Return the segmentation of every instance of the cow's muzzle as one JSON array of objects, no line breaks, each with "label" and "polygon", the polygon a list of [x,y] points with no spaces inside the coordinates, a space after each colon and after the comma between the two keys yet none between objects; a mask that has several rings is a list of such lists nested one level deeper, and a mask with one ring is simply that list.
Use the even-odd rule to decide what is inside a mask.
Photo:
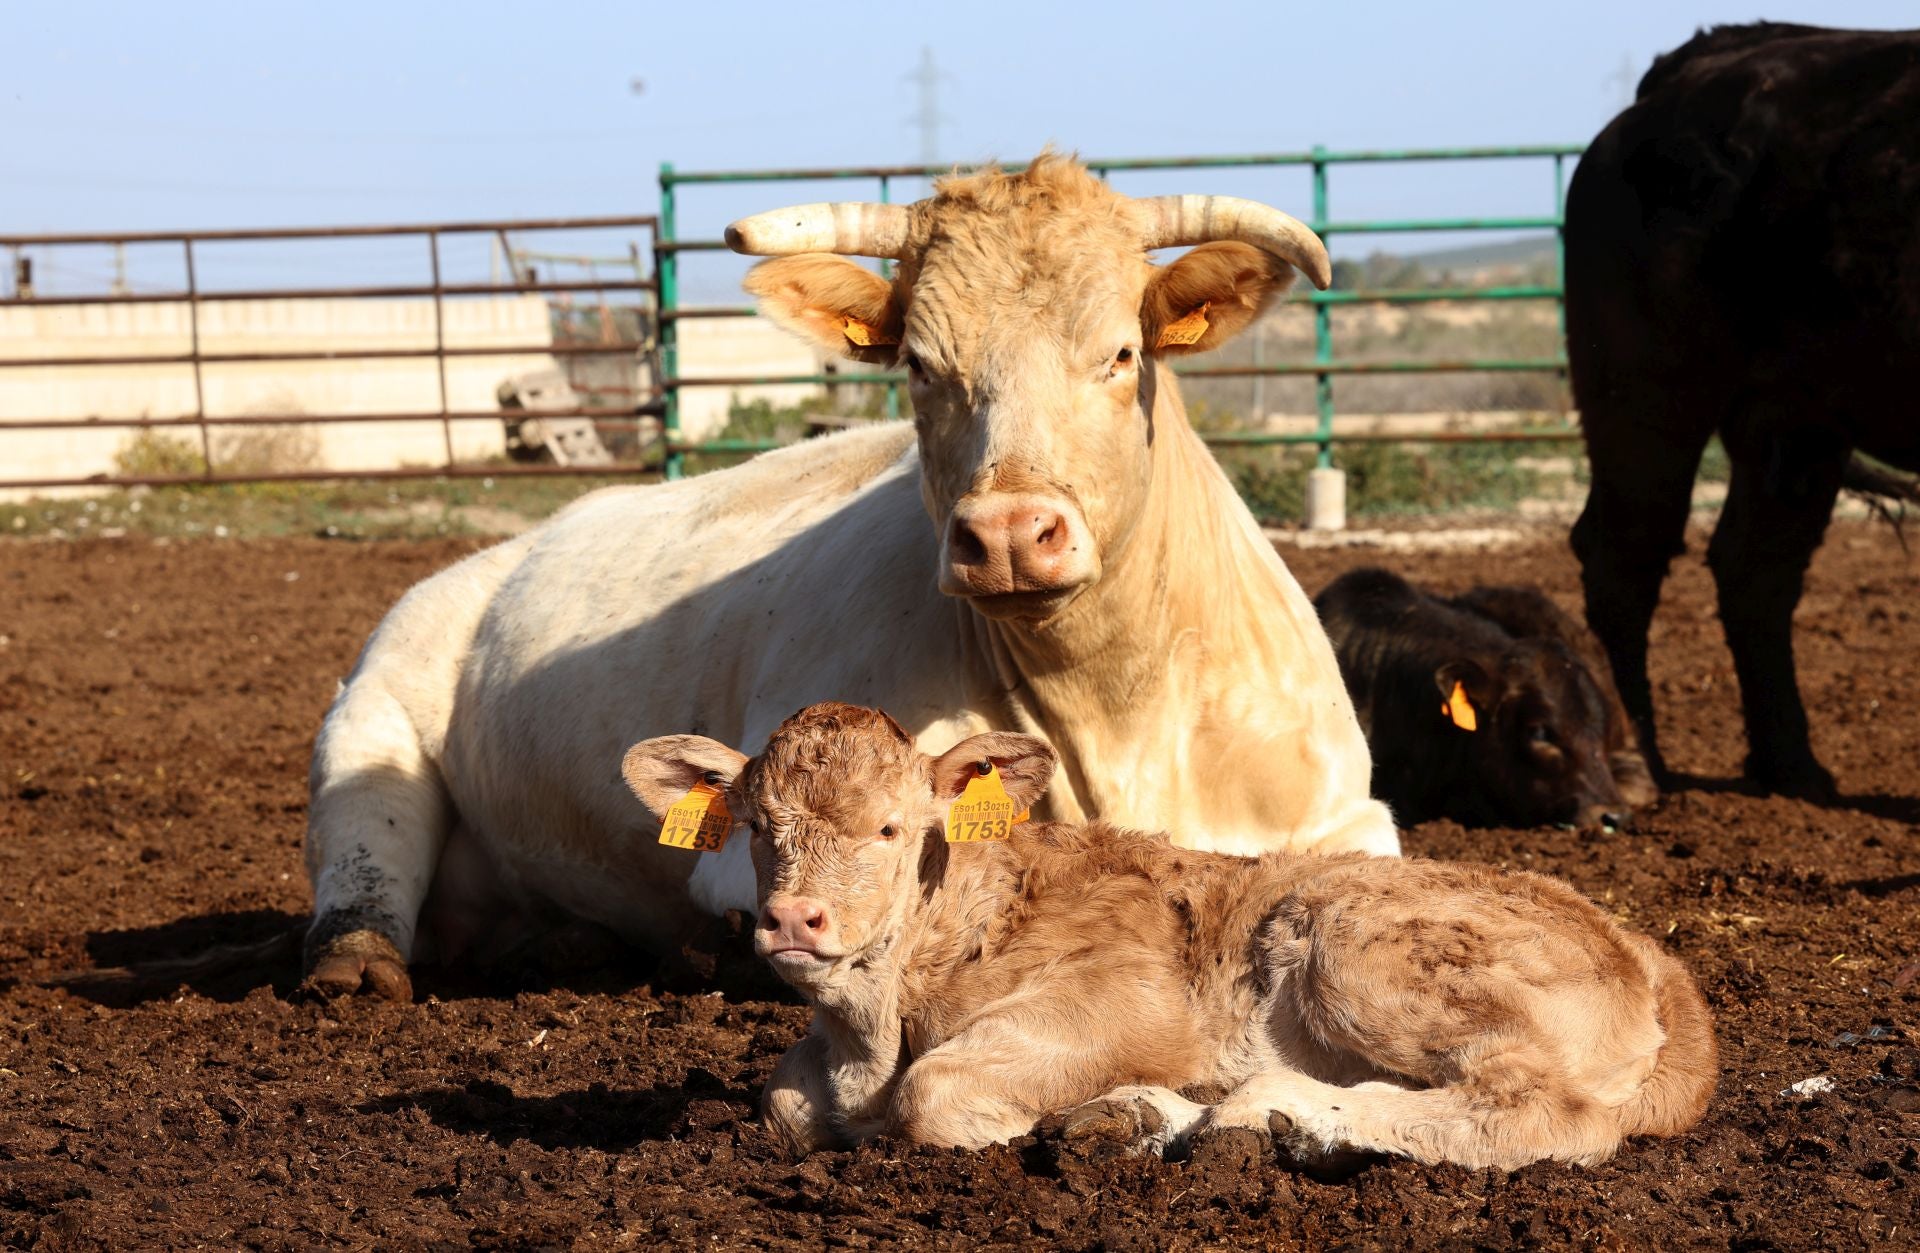
[{"label": "cow's muzzle", "polygon": [[1076,505],[1058,497],[1021,493],[981,493],[960,498],[951,513],[943,540],[940,588],[945,594],[970,598],[991,614],[996,602],[1006,604],[1019,617],[1019,605],[1040,606],[1071,594],[1098,578],[1099,563],[1086,522]]}]

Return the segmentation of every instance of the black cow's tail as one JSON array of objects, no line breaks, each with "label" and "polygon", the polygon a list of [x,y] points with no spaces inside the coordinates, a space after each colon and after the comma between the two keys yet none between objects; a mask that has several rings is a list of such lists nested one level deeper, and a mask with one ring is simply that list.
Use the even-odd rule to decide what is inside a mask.
[{"label": "black cow's tail", "polygon": [[1908,551],[1904,528],[1906,506],[1920,501],[1920,478],[1898,471],[1855,453],[1850,456],[1842,472],[1841,488],[1861,498],[1872,514],[1890,525],[1904,552]]},{"label": "black cow's tail", "polygon": [[299,960],[307,925],[304,921],[251,943],[221,945],[190,957],[59,972],[32,980],[37,986],[62,988],[88,994],[110,993],[118,996],[133,997],[168,992],[183,984],[189,985]]}]

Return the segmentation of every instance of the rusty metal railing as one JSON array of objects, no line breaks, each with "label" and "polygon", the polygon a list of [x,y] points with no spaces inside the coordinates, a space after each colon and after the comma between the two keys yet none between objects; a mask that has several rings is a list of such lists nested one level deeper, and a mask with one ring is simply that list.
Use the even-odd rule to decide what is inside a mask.
[{"label": "rusty metal railing", "polygon": [[[19,271],[12,294],[0,298],[0,308],[181,304],[187,308],[187,351],[19,356],[0,355],[0,371],[55,368],[107,370],[133,366],[187,366],[192,370],[192,412],[155,416],[68,416],[0,413],[0,435],[30,431],[189,428],[200,433],[200,474],[93,474],[65,477],[12,475],[0,469],[0,488],[155,485],[361,478],[492,477],[629,473],[657,468],[628,462],[611,465],[461,464],[454,454],[454,421],[576,417],[630,430],[665,411],[658,389],[602,388],[633,395],[633,403],[523,411],[454,409],[448,400],[448,359],[479,357],[651,357],[656,347],[650,336],[616,342],[564,343],[549,333],[542,342],[501,345],[450,345],[447,341],[447,300],[490,296],[598,293],[637,293],[649,322],[658,282],[636,266],[634,276],[546,282],[515,265],[511,282],[447,282],[442,273],[442,237],[467,234],[497,237],[508,259],[515,255],[510,236],[566,231],[632,230],[646,234],[648,242],[630,246],[634,257],[651,253],[658,220],[652,214],[300,228],[0,235],[0,250],[23,255],[80,246],[178,244],[186,282],[179,290],[74,294],[23,290]],[[206,370],[238,364],[429,359],[435,361],[439,404],[420,411],[208,414]],[[206,352],[202,343],[202,307],[212,303],[253,300],[432,298],[432,346],[315,348],[289,351]],[[196,247],[216,243],[340,239],[359,237],[423,237],[430,278],[428,283],[207,289],[200,280]],[[378,469],[299,469],[223,473],[216,463],[212,431],[222,427],[312,426],[439,421],[445,458],[441,465]],[[13,461],[0,443],[0,467]]]}]

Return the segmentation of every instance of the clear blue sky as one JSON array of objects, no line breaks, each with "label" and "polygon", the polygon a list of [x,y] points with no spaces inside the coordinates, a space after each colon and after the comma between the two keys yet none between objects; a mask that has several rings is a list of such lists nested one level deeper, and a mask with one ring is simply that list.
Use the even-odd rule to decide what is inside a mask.
[{"label": "clear blue sky", "polygon": [[[910,162],[919,158],[916,87],[906,77],[928,44],[941,66],[942,159],[1025,158],[1048,140],[1093,155],[1585,141],[1618,108],[1654,53],[1680,44],[1701,24],[1766,17],[1875,28],[1920,24],[1914,0],[1789,0],[1764,6],[1720,0],[1614,0],[1600,4],[1486,2],[1045,3],[978,0],[956,5],[477,3],[55,3],[9,0],[0,5],[0,232],[332,223],[652,211],[660,160],[686,168]],[[1335,216],[1546,212],[1551,186],[1541,167],[1482,166],[1455,170],[1343,170],[1332,183]],[[1305,216],[1305,180],[1294,174],[1203,172],[1120,184],[1130,191],[1205,190],[1261,196]],[[832,193],[806,186],[693,194],[683,231],[708,235],[737,213]]]}]

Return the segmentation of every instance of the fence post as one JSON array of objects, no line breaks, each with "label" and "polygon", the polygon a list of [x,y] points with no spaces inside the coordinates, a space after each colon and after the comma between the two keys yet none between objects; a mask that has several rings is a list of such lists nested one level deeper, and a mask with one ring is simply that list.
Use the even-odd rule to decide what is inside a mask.
[{"label": "fence post", "polygon": [[1559,341],[1562,346],[1563,363],[1557,372],[1561,407],[1561,417],[1563,421],[1572,407],[1569,370],[1564,363],[1566,336],[1565,211],[1564,155],[1557,153],[1553,157],[1555,237],[1555,301],[1558,318]]},{"label": "fence post", "polygon": [[214,471],[204,394],[199,316],[200,306],[193,241],[190,237],[183,241],[190,326],[190,339],[195,402],[195,414],[199,422],[203,459],[202,477],[211,479]]},{"label": "fence post", "polygon": [[[1323,369],[1315,373],[1317,422],[1316,464],[1309,473],[1305,498],[1307,528],[1315,530],[1342,530],[1345,524],[1345,474],[1331,464],[1334,408],[1331,372]],[[1315,145],[1312,151],[1312,193],[1313,229],[1325,239],[1329,223],[1328,180],[1328,154],[1323,145]],[[1318,300],[1313,305],[1315,322],[1315,364],[1325,366],[1333,361],[1330,303]]]},{"label": "fence post", "polygon": [[[1332,465],[1333,396],[1331,374],[1319,371],[1315,376],[1318,432],[1316,467],[1322,470]],[[1316,144],[1312,154],[1312,196],[1313,228],[1324,238],[1329,216],[1326,149]],[[1315,364],[1329,363],[1332,359],[1331,307],[1326,303],[1314,303],[1315,328]]]},{"label": "fence post", "polygon": [[[656,270],[660,324],[658,337],[662,366],[661,384],[664,400],[662,416],[663,474],[667,480],[676,480],[684,476],[684,456],[679,450],[680,438],[677,339],[677,254],[671,246],[657,251]],[[659,176],[661,192],[657,243],[671,245],[676,241],[675,198],[672,162],[661,162]]]},{"label": "fence post", "polygon": [[[890,420],[899,418],[900,412],[898,383],[890,382],[885,385],[885,417]],[[879,180],[879,200],[881,204],[890,204],[890,181],[887,175],[880,175]],[[891,280],[894,273],[894,266],[892,260],[882,259],[880,263],[880,270],[883,277]]]}]

